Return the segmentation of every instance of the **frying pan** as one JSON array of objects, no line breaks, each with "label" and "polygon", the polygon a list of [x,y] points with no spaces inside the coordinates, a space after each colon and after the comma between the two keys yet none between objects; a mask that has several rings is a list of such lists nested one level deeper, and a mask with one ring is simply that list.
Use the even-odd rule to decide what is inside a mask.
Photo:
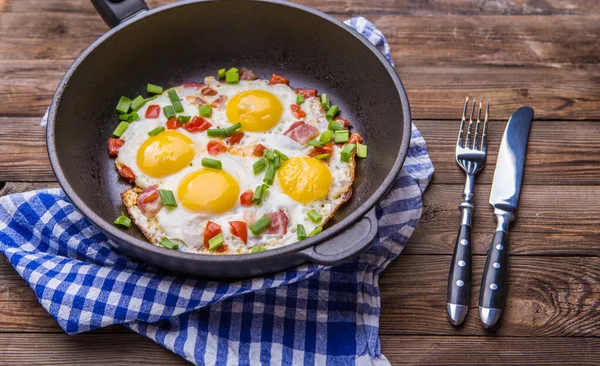
[{"label": "frying pan", "polygon": [[[362,36],[334,18],[310,8],[288,2],[232,0],[204,1],[182,1],[152,10],[141,0],[91,0],[104,19],[113,28],[88,47],[69,69],[57,88],[50,110],[47,129],[47,146],[52,167],[61,186],[73,204],[92,222],[104,232],[121,251],[168,270],[199,276],[230,278],[255,276],[290,268],[306,262],[329,265],[344,261],[363,251],[375,237],[378,229],[374,206],[389,189],[400,170],[406,156],[410,138],[411,119],[407,97],[398,75],[384,57]],[[358,161],[352,198],[339,210],[321,234],[294,244],[256,254],[219,256],[182,253],[151,245],[137,228],[124,230],[111,224],[123,209],[119,194],[130,186],[119,177],[107,152],[107,140],[118,122],[114,111],[119,95],[142,95],[147,82],[172,87],[190,81],[202,81],[205,76],[215,74],[217,69],[246,66],[266,79],[274,72],[289,79],[293,87],[317,89],[328,94],[369,146],[369,158]]]}]

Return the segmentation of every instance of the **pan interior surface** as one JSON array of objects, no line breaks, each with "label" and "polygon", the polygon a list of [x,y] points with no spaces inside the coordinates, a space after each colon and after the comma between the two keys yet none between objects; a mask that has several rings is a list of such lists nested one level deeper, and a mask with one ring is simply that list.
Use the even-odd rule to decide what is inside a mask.
[{"label": "pan interior surface", "polygon": [[[242,1],[217,1],[182,4],[150,14],[123,27],[95,46],[65,81],[64,89],[59,88],[54,107],[54,145],[56,160],[74,195],[80,199],[92,214],[109,224],[123,210],[119,194],[130,186],[120,179],[107,152],[107,141],[118,122],[115,109],[119,96],[145,95],[145,84],[152,83],[168,87],[192,81],[202,81],[205,76],[216,75],[217,69],[244,66],[256,71],[262,78],[269,78],[272,72],[290,79],[292,87],[318,89],[320,93],[326,92],[332,102],[340,106],[342,117],[351,121],[354,131],[359,132],[369,147],[369,157],[358,161],[352,198],[337,212],[329,226],[351,215],[380,188],[394,167],[400,153],[405,129],[403,107],[398,86],[381,60],[354,35],[338,25],[310,12],[277,3]],[[133,228],[125,234],[146,241],[141,232]]]}]

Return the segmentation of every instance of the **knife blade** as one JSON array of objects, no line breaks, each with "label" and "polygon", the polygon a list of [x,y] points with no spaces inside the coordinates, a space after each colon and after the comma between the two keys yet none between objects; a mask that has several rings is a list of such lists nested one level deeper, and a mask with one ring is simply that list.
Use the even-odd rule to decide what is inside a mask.
[{"label": "knife blade", "polygon": [[498,155],[489,202],[494,208],[497,223],[497,227],[489,249],[481,283],[479,302],[479,310],[480,318],[486,328],[492,328],[499,322],[507,289],[508,261],[508,232],[510,223],[514,220],[522,184],[527,143],[534,114],[533,108],[525,106],[515,111],[508,121],[501,143]]}]

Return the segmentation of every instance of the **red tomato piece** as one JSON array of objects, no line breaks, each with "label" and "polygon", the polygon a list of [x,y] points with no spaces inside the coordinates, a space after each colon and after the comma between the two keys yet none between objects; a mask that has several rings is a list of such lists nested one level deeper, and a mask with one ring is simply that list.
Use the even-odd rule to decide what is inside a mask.
[{"label": "red tomato piece", "polygon": [[159,117],[161,109],[159,105],[149,105],[147,109],[145,114],[145,118],[150,119],[154,119]]},{"label": "red tomato piece", "polygon": [[127,165],[123,165],[119,171],[120,176],[124,179],[130,183],[132,183],[134,182],[136,178],[135,174]]},{"label": "red tomato piece", "polygon": [[239,143],[244,136],[244,132],[240,131],[235,131],[227,140],[227,142],[229,145],[233,145]]},{"label": "red tomato piece", "polygon": [[329,154],[333,153],[333,144],[332,142],[328,142],[330,143],[326,143],[323,147],[316,147],[315,146],[314,151],[318,153],[317,155],[324,154]]},{"label": "red tomato piece", "polygon": [[296,93],[301,94],[305,100],[311,97],[316,97],[318,92],[317,90],[309,89],[295,89]]},{"label": "red tomato piece", "polygon": [[302,118],[306,117],[306,114],[298,104],[292,104],[291,106],[291,110],[295,118]]},{"label": "red tomato piece", "polygon": [[183,126],[185,130],[191,133],[196,132],[202,132],[210,128],[212,125],[209,121],[202,117],[194,116],[191,121],[187,122]]},{"label": "red tomato piece", "polygon": [[238,237],[246,244],[247,242],[248,235],[248,231],[246,222],[242,221],[232,221],[228,223],[231,225],[231,230],[232,234]]},{"label": "red tomato piece", "polygon": [[118,156],[119,149],[122,147],[125,142],[123,139],[117,138],[109,138],[108,140],[108,144],[109,156],[114,157]]},{"label": "red tomato piece", "polygon": [[355,144],[360,143],[364,140],[362,138],[358,133],[352,133],[349,139],[349,143]]},{"label": "red tomato piece", "polygon": [[211,140],[207,145],[207,149],[209,154],[213,156],[214,156],[218,155],[227,151],[227,147],[223,142],[215,140]]},{"label": "red tomato piece", "polygon": [[169,119],[166,124],[167,129],[174,130],[172,129],[177,129],[182,126],[181,125],[178,120],[177,117],[172,117],[174,118]]},{"label": "red tomato piece", "polygon": [[253,192],[252,190],[246,190],[240,197],[240,201],[243,207],[248,207],[252,206]]},{"label": "red tomato piece", "polygon": [[265,146],[261,144],[257,144],[254,149],[253,151],[253,155],[258,157],[262,157],[263,155],[263,153],[266,148]]},{"label": "red tomato piece", "polygon": [[289,86],[289,80],[288,80],[285,78],[276,74],[272,74],[271,78],[269,82],[269,85],[280,84],[284,84]]},{"label": "red tomato piece", "polygon": [[209,246],[209,240],[211,239],[222,232],[222,230],[221,226],[211,221],[208,221],[206,225],[203,238],[203,243],[204,245],[208,250]]},{"label": "red tomato piece", "polygon": [[347,120],[338,116],[336,116],[333,120],[343,125],[345,129],[346,128],[349,128],[351,125],[351,123]]}]

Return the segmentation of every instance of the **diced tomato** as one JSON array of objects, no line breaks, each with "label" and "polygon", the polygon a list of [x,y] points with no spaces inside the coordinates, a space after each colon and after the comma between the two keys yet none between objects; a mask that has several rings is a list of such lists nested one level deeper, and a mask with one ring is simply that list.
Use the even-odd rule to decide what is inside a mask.
[{"label": "diced tomato", "polygon": [[258,157],[262,157],[263,155],[263,153],[266,148],[265,146],[261,144],[257,144],[254,149],[253,151],[253,155]]},{"label": "diced tomato", "polygon": [[177,129],[182,126],[179,122],[177,118],[178,117],[174,117],[170,119],[169,119],[166,124],[167,129],[174,130],[172,129]]},{"label": "diced tomato", "polygon": [[202,88],[206,85],[204,83],[198,82],[186,82],[188,83],[184,83],[183,86],[185,88]]},{"label": "diced tomato", "polygon": [[333,153],[333,144],[332,142],[328,142],[330,143],[326,143],[323,147],[315,147],[314,150],[317,154],[318,155],[325,154],[329,154]]},{"label": "diced tomato", "polygon": [[213,156],[214,156],[218,155],[227,151],[227,147],[223,142],[215,140],[211,140],[207,145],[207,149],[209,154]]},{"label": "diced tomato", "polygon": [[282,84],[289,85],[289,80],[288,80],[285,78],[276,74],[272,74],[271,78],[269,82],[269,85],[278,84]]},{"label": "diced tomato", "polygon": [[230,221],[229,223],[231,227],[231,230],[232,234],[238,237],[246,244],[247,242],[248,235],[248,231],[246,222],[242,221]]},{"label": "diced tomato", "polygon": [[333,120],[343,125],[343,127],[347,129],[348,128],[351,126],[351,123],[347,120],[338,116],[336,116]]},{"label": "diced tomato", "polygon": [[244,132],[240,131],[235,131],[227,140],[227,142],[230,146],[235,144],[239,143],[244,136]]},{"label": "diced tomato", "polygon": [[127,165],[123,165],[119,171],[120,176],[124,179],[130,183],[132,183],[134,182],[136,178],[135,174]]},{"label": "diced tomato", "polygon": [[154,119],[159,117],[161,109],[159,105],[149,105],[147,109],[145,114],[145,118],[150,119]]},{"label": "diced tomato", "polygon": [[208,96],[213,96],[217,94],[217,91],[207,86],[208,87],[204,87],[201,91],[201,94]]},{"label": "diced tomato", "polygon": [[211,221],[208,221],[206,225],[204,233],[203,242],[204,245],[208,250],[209,246],[209,240],[211,239],[222,232],[222,230],[221,226]]},{"label": "diced tomato", "polygon": [[218,253],[223,253],[228,251],[228,246],[224,244],[223,244],[217,248],[216,251]]},{"label": "diced tomato", "polygon": [[240,202],[244,207],[248,207],[252,206],[253,192],[252,190],[246,190],[240,197]]},{"label": "diced tomato", "polygon": [[187,122],[183,126],[185,130],[191,133],[196,132],[202,132],[210,128],[212,125],[209,121],[202,117],[194,116],[191,121]]},{"label": "diced tomato", "polygon": [[316,97],[318,92],[317,90],[309,89],[295,89],[296,93],[298,93],[302,95],[304,99],[307,99],[311,97]]},{"label": "diced tomato", "polygon": [[301,106],[297,104],[292,104],[291,106],[291,110],[295,118],[302,118],[306,117],[306,113],[302,110]]},{"label": "diced tomato", "polygon": [[125,142],[123,139],[117,138],[109,138],[108,141],[108,146],[109,156],[113,157],[117,157],[118,155],[119,149],[123,146]]},{"label": "diced tomato", "polygon": [[357,143],[361,143],[363,140],[361,136],[357,133],[352,133],[349,139],[349,143],[355,144]]}]

